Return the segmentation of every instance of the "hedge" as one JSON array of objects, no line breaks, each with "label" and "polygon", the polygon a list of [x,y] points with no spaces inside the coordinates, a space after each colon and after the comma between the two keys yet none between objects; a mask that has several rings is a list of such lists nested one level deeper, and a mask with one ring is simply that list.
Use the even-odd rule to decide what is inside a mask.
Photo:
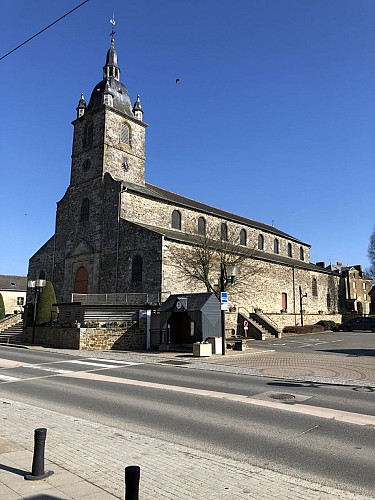
[{"label": "hedge", "polygon": [[317,333],[322,332],[326,329],[321,325],[307,325],[303,326],[288,326],[284,327],[283,332],[284,333],[294,333],[298,334],[313,333]]}]

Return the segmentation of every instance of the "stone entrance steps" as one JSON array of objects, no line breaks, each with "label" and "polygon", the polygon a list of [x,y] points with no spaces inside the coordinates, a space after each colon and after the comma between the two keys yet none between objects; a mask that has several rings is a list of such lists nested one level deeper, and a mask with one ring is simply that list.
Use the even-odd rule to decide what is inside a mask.
[{"label": "stone entrance steps", "polygon": [[21,344],[23,341],[23,322],[22,320],[17,323],[11,326],[0,332],[0,344]]}]

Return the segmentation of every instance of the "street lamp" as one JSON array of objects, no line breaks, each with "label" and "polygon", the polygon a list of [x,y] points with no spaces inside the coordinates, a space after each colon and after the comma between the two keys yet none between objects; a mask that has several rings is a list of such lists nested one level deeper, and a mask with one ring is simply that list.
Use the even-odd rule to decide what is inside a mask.
[{"label": "street lamp", "polygon": [[305,298],[307,297],[307,293],[302,294],[302,290],[301,286],[299,286],[299,290],[300,306],[301,325],[302,326],[304,326],[303,319],[303,298]]},{"label": "street lamp", "polygon": [[32,344],[34,344],[35,340],[36,317],[37,307],[39,297],[43,287],[46,285],[46,280],[42,279],[39,279],[35,280],[29,280],[27,286],[28,284],[28,289],[32,292],[33,296],[33,301],[32,299],[33,307],[33,319],[32,340]]},{"label": "street lamp", "polygon": [[[221,262],[220,281],[220,290],[221,294],[226,291],[226,287],[227,283],[234,283],[235,278],[238,272],[237,266],[228,264]],[[221,304],[221,317],[222,339],[222,355],[226,355],[226,349],[225,326],[225,309],[222,302],[222,294],[220,298]]]}]

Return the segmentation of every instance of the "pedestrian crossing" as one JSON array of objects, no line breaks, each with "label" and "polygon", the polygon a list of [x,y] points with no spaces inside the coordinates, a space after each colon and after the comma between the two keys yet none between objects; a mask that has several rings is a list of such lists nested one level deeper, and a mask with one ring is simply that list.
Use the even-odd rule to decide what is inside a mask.
[{"label": "pedestrian crossing", "polygon": [[0,384],[13,382],[24,381],[29,379],[42,378],[55,375],[64,375],[79,371],[94,371],[97,369],[115,369],[139,365],[142,365],[143,363],[91,357],[90,358],[67,360],[33,364],[18,362],[12,362],[8,360],[0,360]]}]

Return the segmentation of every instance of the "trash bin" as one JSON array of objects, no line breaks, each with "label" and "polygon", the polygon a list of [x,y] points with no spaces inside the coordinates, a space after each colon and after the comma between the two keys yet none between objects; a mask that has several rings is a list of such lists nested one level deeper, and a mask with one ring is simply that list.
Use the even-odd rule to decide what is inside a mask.
[{"label": "trash bin", "polygon": [[207,357],[212,355],[212,345],[209,343],[200,343],[198,342],[193,344],[193,356],[196,357]]},{"label": "trash bin", "polygon": [[236,340],[234,344],[234,350],[237,350],[242,351],[246,350],[247,344],[246,340],[244,339],[240,339],[242,340]]},{"label": "trash bin", "polygon": [[212,354],[222,354],[222,339],[221,337],[213,336],[212,337],[208,337],[207,340],[212,346]]}]

